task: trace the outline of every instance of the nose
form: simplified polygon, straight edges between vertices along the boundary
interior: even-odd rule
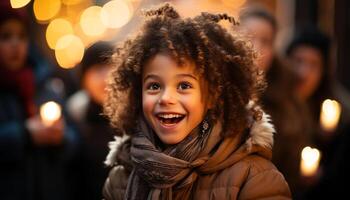
[[[298,67],[297,65],[296,68],[296,72],[298,76],[300,79],[304,79],[309,75],[311,71],[310,69],[311,69],[309,65],[306,63],[299,63]]]
[[[10,41],[12,46],[16,46],[20,44],[21,40],[19,37],[11,37],[11,40]]]
[[[176,101],[175,92],[170,89],[164,89],[159,98],[159,104],[162,105],[168,105],[175,104]]]

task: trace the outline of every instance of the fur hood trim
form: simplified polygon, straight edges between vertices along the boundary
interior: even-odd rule
[[[130,136],[129,136],[125,134],[121,137],[117,136],[114,137],[114,141],[110,141],[108,144],[108,146],[110,150],[108,154],[104,163],[106,166],[112,166],[114,165],[116,161],[116,157],[118,152],[118,148],[123,142],[127,140]]]
[[[253,120],[250,130],[250,133],[245,142],[245,144],[248,150],[250,150],[253,145],[257,145],[266,148],[272,149],[273,145],[273,134],[275,133],[275,129],[272,123],[271,122],[270,116],[264,112],[262,112],[262,118],[258,121]],[[125,134],[121,137],[115,136],[115,140],[110,142],[109,143],[108,145],[110,149],[110,151],[104,163],[108,166],[112,166],[115,164],[116,160],[116,156],[118,152],[118,148],[123,142],[127,140],[130,136],[129,136]],[[252,101],[250,101],[247,106],[247,109],[253,109],[251,108],[259,109],[261,110],[259,106],[255,106],[257,105]]]
[[[262,118],[258,121],[253,120],[253,122],[250,129],[250,133],[248,138],[246,140],[245,144],[247,147],[249,151],[253,145],[257,145],[266,148],[272,149],[273,145],[274,139],[273,139],[275,131],[274,125],[271,122],[271,120],[270,115],[262,111],[263,110],[258,106],[256,106],[254,102],[250,101],[247,106],[247,109],[251,109],[253,108],[261,110],[262,112]]]

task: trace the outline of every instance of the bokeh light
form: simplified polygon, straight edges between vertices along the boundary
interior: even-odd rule
[[[84,54],[84,46],[80,38],[74,35],[65,35],[58,40],[55,49],[55,53],[56,59],[58,63],[62,68],[66,68],[67,69],[72,68],[81,61]]]
[[[35,0],[33,6],[34,14],[37,20],[42,21],[47,21],[57,15],[60,10],[61,6],[61,1],[59,0]]]
[[[97,36],[89,36],[84,33],[82,29],[82,28],[79,23],[77,24],[75,24],[73,28],[74,30],[74,35],[78,36],[80,38],[86,48],[87,47],[91,45],[91,44],[99,40],[100,40],[103,35]]]
[[[114,0],[107,3],[102,7],[101,14],[101,19],[104,25],[108,27],[109,28],[119,28],[126,24],[130,19],[132,16],[133,12],[133,8],[131,4],[126,1],[122,0]]]
[[[42,119],[44,124],[48,126],[52,125],[53,123],[61,117],[61,107],[57,103],[53,101],[50,101],[44,104],[40,107],[40,113],[41,119]]]
[[[303,176],[314,176],[317,172],[318,169],[321,156],[321,152],[318,149],[307,146],[308,147],[303,148],[301,155],[300,169]]]
[[[100,35],[104,33],[106,29],[106,26],[103,24],[100,15],[101,17],[101,12],[102,8],[98,6],[92,6],[83,11],[83,12],[80,18],[80,25],[84,33],[89,36],[95,36]]]
[[[78,4],[82,2],[82,0],[61,0],[64,5],[69,5],[67,6],[74,5]]]
[[[327,131],[331,132],[332,131],[337,127],[340,117],[341,113],[341,106],[337,101],[329,99],[327,99],[323,101],[321,109],[320,120],[321,125],[324,130]]]
[[[71,24],[68,20],[62,18],[58,18],[52,21],[51,21],[47,28],[46,33],[46,39],[48,44],[51,49],[55,49],[56,44],[59,39],[60,38],[65,35],[73,34],[73,28]]]
[[[25,6],[32,0],[10,0],[11,7],[14,8],[20,8]]]

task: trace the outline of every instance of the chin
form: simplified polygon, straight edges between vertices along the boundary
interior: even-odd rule
[[[184,138],[174,137],[165,137],[167,136],[160,137],[158,136],[162,142],[163,143],[167,145],[172,145],[180,143],[183,139]]]

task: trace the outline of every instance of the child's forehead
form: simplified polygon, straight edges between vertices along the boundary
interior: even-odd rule
[[[171,73],[187,73],[195,75],[199,75],[197,65],[192,60],[187,58],[181,59],[181,62],[177,59],[167,54],[157,54],[147,61],[143,68],[143,74],[150,73],[150,72],[154,73],[158,72]]]

